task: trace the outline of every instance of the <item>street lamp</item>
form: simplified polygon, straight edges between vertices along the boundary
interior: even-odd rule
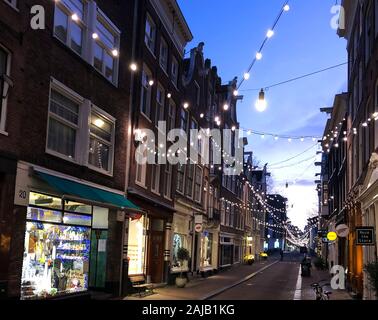
[[[255,104],[256,109],[260,112],[264,112],[266,110],[267,106],[267,101],[265,99],[265,93],[263,89],[262,88],[259,94],[259,97]]]
[[[2,95],[2,99],[6,99],[9,93],[9,88],[14,86],[13,80],[8,76],[6,74],[2,74],[1,76],[0,74],[0,91]]]

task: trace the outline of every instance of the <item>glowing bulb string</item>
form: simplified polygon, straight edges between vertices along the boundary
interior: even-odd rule
[[[289,10],[289,0],[287,0],[281,8],[278,15],[273,24],[272,28],[268,30],[268,32],[265,37],[257,53],[253,59],[247,70],[244,74],[244,76],[238,85],[237,90],[241,87],[245,80],[249,79],[249,75],[247,78],[245,75],[250,74],[250,72],[258,59],[259,61],[262,57],[262,52],[267,42],[272,36],[273,35],[278,23],[282,16],[284,12]]]

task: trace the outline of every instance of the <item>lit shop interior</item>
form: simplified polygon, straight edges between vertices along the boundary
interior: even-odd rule
[[[108,217],[109,209],[85,204],[70,200],[33,192],[31,192],[27,215],[21,286],[21,299],[38,299],[84,291],[91,287],[100,287],[105,286],[106,268],[106,244],[108,233]]]

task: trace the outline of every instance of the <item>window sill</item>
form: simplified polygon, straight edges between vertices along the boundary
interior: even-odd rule
[[[136,181],[135,180],[135,184],[138,186],[147,190],[147,186],[140,182]]]
[[[151,48],[144,42],[145,44],[145,46],[153,57],[155,60],[156,58],[156,56]]]
[[[140,112],[143,117],[150,123],[152,124],[152,120],[143,112],[142,111]]]
[[[0,135],[8,136],[9,135],[8,132],[4,131],[0,129]]]
[[[14,5],[8,2],[3,0],[3,2],[13,9],[14,10],[19,13],[20,13],[20,10]]]
[[[151,192],[156,195],[160,197],[161,195],[159,192],[159,191],[151,189]]]
[[[78,163],[74,158],[71,158],[69,157],[54,151],[47,149],[44,151],[48,154],[61,159],[65,160],[74,164],[80,165],[79,161]]]
[[[172,201],[172,198],[165,195],[164,194],[164,198],[167,200]]]
[[[113,170],[109,171],[111,172],[103,170],[92,165],[88,164],[87,167],[92,170],[107,176],[112,177],[113,177]]]

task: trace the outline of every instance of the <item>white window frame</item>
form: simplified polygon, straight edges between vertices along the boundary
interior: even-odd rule
[[[112,126],[111,140],[110,142],[103,139],[90,132],[90,128],[89,127],[88,150],[89,153],[89,142],[90,142],[89,138],[93,136],[96,140],[100,140],[100,141],[108,146],[110,151],[109,158],[109,170],[105,170],[97,167],[89,163],[89,155],[87,158],[87,166],[91,169],[108,175],[113,176],[114,164],[114,155],[115,137],[115,133],[116,119],[115,118],[96,106],[92,104],[91,107],[91,113],[93,112],[98,114],[102,117],[106,119],[107,121],[111,122],[113,127]]]
[[[153,56],[155,56],[156,44],[156,39],[157,29],[156,24],[152,18],[148,13],[145,20],[145,33],[144,42],[146,46]],[[147,34],[147,23],[148,23],[152,31],[153,35],[151,37],[151,34]],[[151,47],[152,45],[152,49]]]
[[[53,156],[81,165],[85,166],[94,171],[96,171],[109,176],[113,176],[115,140],[115,133],[116,119],[100,108],[94,105],[87,99],[85,99],[77,93],[54,78],[51,78],[50,85],[50,90],[48,104],[48,116],[46,132],[45,152]],[[52,90],[56,91],[79,105],[78,123],[75,127],[76,131],[76,137],[75,154],[73,158],[70,157],[48,148],[48,137],[50,121],[51,117],[72,127],[72,124],[56,115],[50,112],[50,106]],[[109,170],[107,171],[99,168],[93,165],[89,164],[89,143],[91,134],[89,125],[90,123],[90,116],[92,110],[113,124],[112,136],[110,149]],[[96,136],[96,139],[102,140],[102,139]],[[105,143],[109,145],[109,141]]]
[[[142,93],[140,99],[141,99],[140,104],[140,111],[142,115],[144,115],[151,123],[152,114],[151,116],[152,110],[151,106],[152,104],[152,88],[149,84],[149,79],[152,79],[152,73],[149,68],[145,65],[144,65],[142,73],[142,79],[141,83],[142,89]],[[147,99],[146,102],[146,111],[148,114],[145,113],[142,108],[143,104],[143,99],[146,92],[148,93]],[[145,84],[144,81],[145,77],[146,79]],[[147,105],[148,102],[148,107]]]
[[[142,164],[138,164],[135,158],[134,157],[136,164],[136,170],[135,181],[136,185],[137,185],[143,188],[147,189],[146,184],[146,177],[147,167],[147,163]],[[147,150],[145,149],[143,153],[144,154],[142,154],[137,151],[141,150],[137,147],[135,151],[135,156],[137,153],[137,152],[144,157],[147,157]],[[138,180],[139,169],[140,171],[141,169],[141,180]]]
[[[173,83],[176,88],[178,87],[179,69],[179,64],[177,59],[173,55],[172,59],[171,70],[170,74],[172,83]],[[174,74],[174,70],[176,70],[175,72]],[[177,68],[174,68],[175,67]]]
[[[86,149],[85,144],[88,139],[82,134],[86,132],[84,128],[88,128],[88,122],[85,127],[83,113],[88,113],[86,109],[86,100],[81,96],[71,89],[66,86],[60,82],[52,78],[50,84],[50,90],[48,104],[48,118],[46,132],[46,140],[45,151],[49,154],[63,159],[71,162],[79,164],[83,163],[83,159],[80,155],[80,150]],[[53,118],[68,125],[76,130],[76,136],[75,153],[72,158],[68,156],[48,148],[49,135],[50,119]],[[56,91],[72,101],[79,105],[78,120],[78,124],[74,125],[54,114],[50,111],[50,107],[52,95],[52,91]]]
[[[96,18],[94,24],[93,30],[96,30],[96,32],[99,36],[99,31],[97,31],[96,24],[98,20],[110,33],[112,33],[115,38],[115,48],[110,48],[102,41],[100,36],[92,42],[92,46],[91,51],[93,52],[92,63],[91,63],[95,69],[104,76],[107,80],[111,82],[116,86],[118,86],[119,66],[119,57],[113,56],[111,51],[115,49],[119,51],[120,46],[120,42],[121,32],[117,27],[105,14],[100,8],[96,7]],[[103,66],[103,70],[101,71],[94,67],[94,48],[96,42],[112,57],[114,62],[113,69],[113,77],[111,81],[105,75],[105,63]],[[92,36],[88,37],[91,38]]]
[[[165,166],[164,177],[164,197],[167,199],[171,200],[172,198],[172,165],[169,163],[168,162]]]
[[[162,37],[160,39],[159,62],[159,63],[163,71],[167,74],[168,72],[168,67],[169,49],[168,44],[166,40]],[[164,46],[166,49],[166,56],[164,61],[161,59],[165,56],[162,55],[162,50]]]
[[[160,121],[164,121],[165,100],[165,90],[163,87],[159,82],[157,86],[156,96],[156,100],[155,117],[155,125],[158,129],[158,122]],[[158,93],[160,90],[160,95],[162,100],[161,103],[159,102],[158,97]]]
[[[152,164],[151,179],[151,191],[156,194],[160,195],[160,189],[161,171],[161,165],[157,163],[156,164]]]
[[[0,134],[9,135],[6,131],[6,120],[7,114],[8,96],[4,99],[2,98],[3,92],[0,92],[1,113],[0,116]],[[11,68],[12,56],[10,51],[5,47],[0,44],[0,49],[4,51],[6,55],[6,72],[5,74],[10,77],[11,75]]]
[[[194,195],[193,195],[195,202],[200,203],[202,202],[202,196],[203,178],[203,170],[200,166],[196,166],[195,169],[194,187]],[[196,190],[198,185],[197,182],[197,171],[201,171],[201,179],[199,187],[199,199],[196,199]]]

